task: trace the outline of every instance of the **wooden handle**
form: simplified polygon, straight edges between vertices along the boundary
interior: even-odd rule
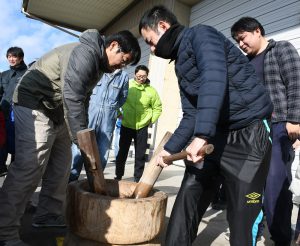
[[[188,153],[185,149],[184,151],[168,156],[163,157],[163,161],[168,164],[173,162],[174,161],[179,160],[186,159]],[[199,153],[200,155],[204,156],[213,152],[214,148],[215,147],[211,144],[207,144],[202,147]]]
[[[163,149],[163,147],[171,137],[173,135],[169,132],[167,132],[156,149],[150,161],[145,169],[141,178],[134,191],[133,195],[136,199],[140,198],[144,198],[148,196],[154,185],[162,170],[162,167],[158,165],[156,160],[158,156],[158,155]],[[164,157],[164,162],[166,163],[170,163],[173,161],[177,160],[184,159],[188,156],[186,151],[183,151],[179,153]],[[200,151],[199,153],[204,156],[213,152],[214,147],[212,144],[208,144],[204,146],[203,146]]]
[[[83,159],[89,185],[90,185],[91,191],[100,194],[106,194],[106,185],[101,164],[100,158],[97,145],[95,133],[94,129],[85,129],[77,132],[77,137],[79,146]]]
[[[151,191],[153,186],[160,174],[162,170],[162,167],[158,166],[156,160],[158,154],[162,151],[164,146],[171,137],[173,133],[167,132],[166,133],[161,141],[157,147],[151,159],[147,165],[140,180],[135,189],[134,192],[133,196],[137,199],[138,198],[143,198],[147,197],[150,192]]]

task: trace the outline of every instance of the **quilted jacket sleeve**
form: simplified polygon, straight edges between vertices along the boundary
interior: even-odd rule
[[[194,130],[194,135],[209,138],[215,135],[216,128],[219,118],[227,88],[228,88],[227,67],[227,61],[225,53],[224,41],[216,30],[210,27],[204,26],[205,29],[201,32],[194,32],[194,36],[191,40],[192,46],[195,53],[196,63],[200,75],[197,106],[196,119]]]
[[[64,77],[63,95],[63,99],[66,122],[69,129],[70,133],[73,142],[77,143],[76,133],[80,130],[86,129],[88,125],[88,107],[89,97],[92,90],[99,78],[95,78],[97,72],[94,64],[98,64],[95,60],[95,56],[93,56],[91,52],[87,52],[86,48],[81,45],[79,45],[72,51]]]
[[[184,42],[184,48],[179,49],[179,56],[189,57],[189,59],[183,59],[184,63],[176,65],[177,72],[181,73],[179,81],[181,92],[181,97],[183,117],[178,127],[169,141],[165,146],[165,149],[172,153],[180,151],[184,148],[193,135],[206,139],[212,138],[215,134],[224,98],[228,87],[227,76],[227,63],[223,38],[221,38],[217,30],[207,26],[203,26],[199,29],[193,30],[188,30]],[[188,69],[184,70],[186,66]]]

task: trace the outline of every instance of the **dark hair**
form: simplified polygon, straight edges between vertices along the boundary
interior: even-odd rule
[[[259,28],[262,36],[265,36],[265,31],[263,27],[260,22],[258,22],[255,18],[249,17],[242,17],[236,22],[235,22],[231,28],[231,35],[234,40],[239,33],[244,32],[253,32],[258,28]]]
[[[24,53],[22,49],[23,48],[17,47],[10,47],[7,51],[6,56],[7,58],[10,53],[12,56],[16,56],[17,57],[22,58],[24,57]]]
[[[135,69],[135,74],[140,70],[142,70],[146,72],[148,76],[149,73],[149,70],[147,66],[143,65],[138,65]]]
[[[159,21],[164,21],[168,23],[172,26],[173,25],[178,24],[178,22],[176,16],[168,9],[165,6],[161,5],[157,5],[159,6],[155,6],[151,9],[146,11],[142,17],[139,24],[139,29],[140,35],[142,29],[150,28],[154,30],[157,30],[157,28]]]
[[[131,65],[135,65],[139,62],[141,55],[141,50],[137,39],[130,31],[126,30],[107,36],[105,40],[105,47],[107,48],[114,41],[118,42],[123,53],[130,53],[132,57],[132,60]]]

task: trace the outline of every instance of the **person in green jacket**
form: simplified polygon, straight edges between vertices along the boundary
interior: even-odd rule
[[[156,90],[150,84],[148,77],[149,69],[143,65],[138,65],[135,70],[135,78],[129,82],[128,98],[122,108],[123,112],[123,116],[120,134],[119,147],[119,151],[116,160],[116,180],[121,180],[124,174],[125,164],[132,139],[134,139],[135,155],[134,182],[138,182],[142,175],[145,164],[145,153],[147,148],[148,126],[156,122],[161,114],[162,106],[160,98]]]

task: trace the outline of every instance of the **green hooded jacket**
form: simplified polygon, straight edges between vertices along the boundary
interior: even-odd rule
[[[123,115],[122,124],[125,127],[137,130],[156,122],[160,115],[162,111],[162,106],[160,98],[156,90],[152,86],[147,83],[141,84],[137,83],[133,78],[129,83],[128,96],[125,103],[122,107],[123,111]]]

